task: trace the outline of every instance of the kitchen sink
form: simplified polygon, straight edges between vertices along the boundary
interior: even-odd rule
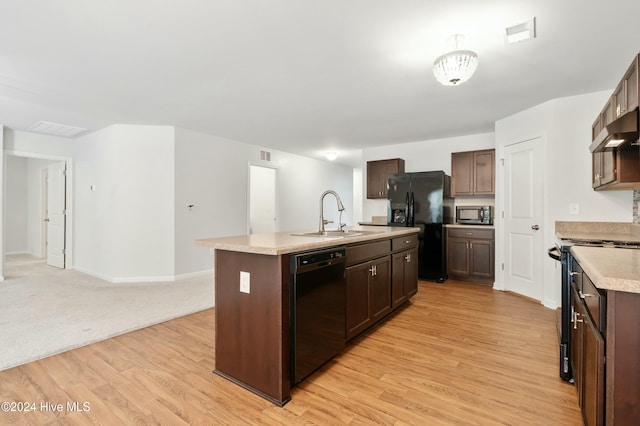
[[[354,230],[335,230],[331,231],[319,231],[300,233],[293,233],[290,235],[297,236],[320,237],[326,237],[345,238],[378,233],[378,231]]]

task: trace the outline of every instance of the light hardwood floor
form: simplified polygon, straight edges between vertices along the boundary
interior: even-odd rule
[[[406,307],[362,338],[292,391],[292,402],[279,408],[211,372],[214,366],[214,313],[212,309],[160,324],[18,367],[0,372],[0,401],[35,404],[35,412],[0,412],[0,424],[168,424],[279,425],[283,424],[352,425],[390,424],[445,425],[449,424],[480,425],[582,425],[575,388],[559,379],[555,313],[539,304],[509,293],[494,291],[489,287],[448,280],[444,285],[420,281],[418,293]],[[61,412],[47,412],[47,402],[64,406]],[[83,412],[68,410],[67,402],[89,410]]]

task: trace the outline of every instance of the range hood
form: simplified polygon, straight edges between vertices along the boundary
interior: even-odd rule
[[[593,141],[589,148],[590,152],[599,152],[607,150],[611,150],[623,145],[632,144],[637,144],[639,139],[638,122],[638,108],[624,114],[605,126]]]

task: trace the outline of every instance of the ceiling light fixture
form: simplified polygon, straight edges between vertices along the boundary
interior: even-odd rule
[[[447,38],[447,44],[452,44],[454,50],[438,57],[434,62],[433,72],[437,80],[442,84],[446,86],[455,86],[463,83],[470,79],[476,70],[478,63],[478,58],[475,52],[468,50],[459,50],[464,40],[464,35],[457,34]]]
[[[516,43],[532,39],[536,37],[536,18],[534,17],[529,20],[529,21],[516,25],[506,28],[505,33],[505,39],[507,44]]]
[[[337,157],[337,153],[334,151],[329,151],[325,153],[325,157],[330,161],[334,161]]]

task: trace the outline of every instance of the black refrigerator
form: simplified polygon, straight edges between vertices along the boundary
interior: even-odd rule
[[[427,172],[390,174],[387,183],[387,222],[389,226],[404,226],[421,228],[418,235],[419,262],[418,271],[419,278],[442,283],[448,278],[446,264],[446,240],[444,224],[452,222],[453,200],[450,195],[450,177],[442,171],[431,171]]]

